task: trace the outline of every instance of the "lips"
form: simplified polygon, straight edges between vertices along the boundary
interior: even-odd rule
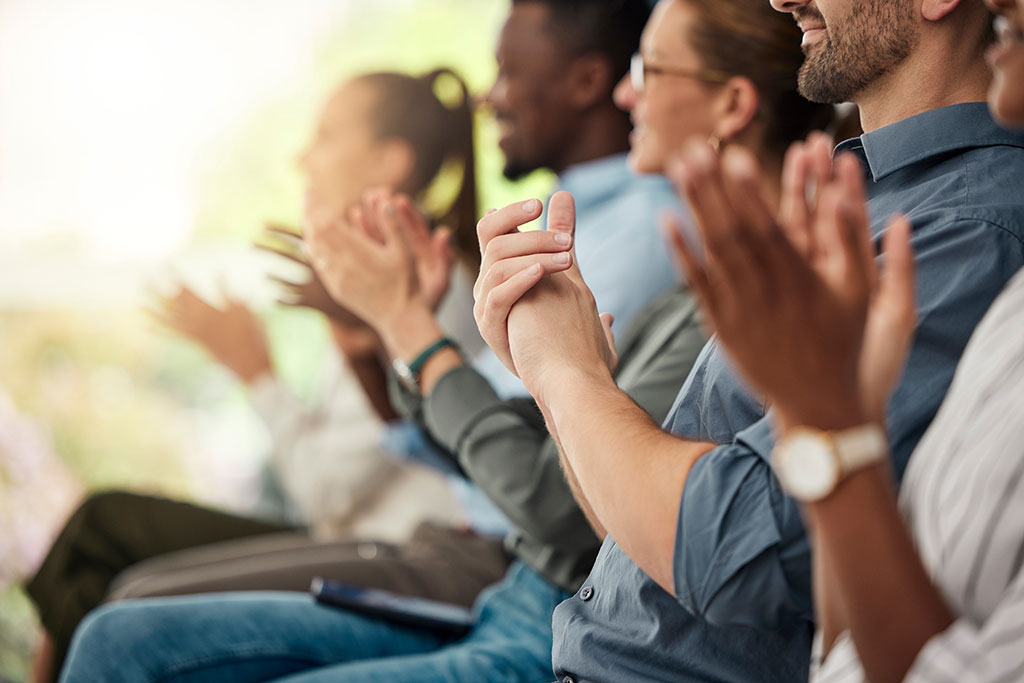
[[[824,23],[818,22],[810,22],[800,23],[799,26],[803,33],[803,37],[801,45],[805,47],[818,42],[825,37],[826,32]]]

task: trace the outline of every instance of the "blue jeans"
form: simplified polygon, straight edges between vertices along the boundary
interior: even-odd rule
[[[478,621],[468,636],[454,641],[426,630],[411,629],[315,603],[311,597],[292,593],[241,593],[130,601],[109,605],[92,612],[77,630],[61,679],[62,683],[127,682],[189,683],[266,681],[273,680],[301,683],[324,681],[411,683],[455,682],[476,680],[533,682],[551,680],[552,611],[568,595],[521,563],[515,563],[503,581],[482,593],[474,607]]]

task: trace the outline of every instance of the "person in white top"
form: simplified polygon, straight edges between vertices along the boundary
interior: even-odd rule
[[[915,323],[913,263],[907,220],[896,218],[885,239],[886,269],[879,274],[868,245],[861,174],[857,166],[839,158],[833,175],[819,177],[816,201],[805,207],[812,227],[806,234],[819,246],[820,253],[758,239],[754,232],[761,219],[740,194],[725,192],[742,228],[710,215],[697,215],[708,249],[707,261],[697,261],[680,239],[675,247],[724,345],[739,368],[772,405],[780,437],[772,457],[777,479],[788,494],[802,500],[806,523],[813,536],[817,634],[811,682],[908,682],[992,683],[1024,679],[1024,271],[1011,281],[976,329],[942,407],[911,459],[897,501],[880,424],[888,395],[900,373]],[[993,115],[1006,126],[1024,128],[1024,0],[985,0],[997,15],[998,42],[987,55],[996,75],[988,97]],[[752,160],[735,155],[713,170],[683,161],[677,180],[697,190],[713,181],[730,191],[743,186]],[[758,309],[753,291],[773,286],[777,306]],[[746,335],[732,334],[728,320],[744,318]],[[757,269],[738,268],[756,248]],[[786,340],[778,345],[755,345],[754,339]],[[816,415],[846,416],[822,425]],[[815,292],[792,283],[817,281]]]

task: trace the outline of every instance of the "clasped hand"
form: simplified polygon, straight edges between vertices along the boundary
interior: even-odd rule
[[[585,375],[610,376],[617,364],[610,315],[599,316],[594,298],[579,272],[574,249],[575,207],[572,195],[560,191],[550,199],[547,231],[519,231],[521,226],[539,217],[542,207],[537,199],[515,204],[487,214],[477,225],[482,259],[480,274],[474,288],[474,315],[484,339],[508,368],[520,377],[531,394],[544,406],[552,390]]]

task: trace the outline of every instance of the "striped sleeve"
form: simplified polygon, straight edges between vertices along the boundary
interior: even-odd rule
[[[947,630],[931,639],[921,651],[906,678],[904,683],[1008,683],[1024,680],[1024,572],[1020,572],[1005,594],[999,608],[981,625],[976,625],[966,618],[960,618]]]

